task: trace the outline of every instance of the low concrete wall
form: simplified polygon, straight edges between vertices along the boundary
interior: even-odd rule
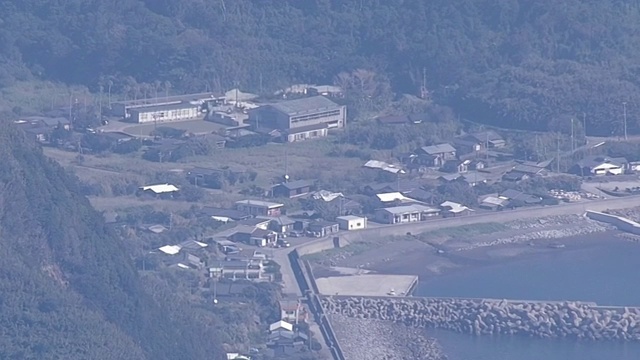
[[[640,235],[640,224],[636,222],[626,218],[619,216],[600,212],[589,210],[587,210],[586,215],[590,219],[607,223],[611,224],[617,227],[619,230],[627,232],[638,235]]]
[[[342,315],[355,318],[369,318],[393,321],[411,326],[437,328],[478,335],[516,334],[546,338],[568,338],[602,340],[617,340],[640,341],[640,307],[600,307],[590,303],[567,302],[511,301],[472,299],[433,298],[376,298],[354,297],[326,297],[321,300],[326,313]]]
[[[319,326],[326,345],[328,346],[334,360],[346,360],[327,316],[321,303],[321,299],[317,294],[317,285],[315,285],[315,280],[310,272],[307,272],[308,263],[305,264],[299,256],[297,249],[295,249],[288,254],[290,264],[302,293],[306,295],[308,307],[310,311],[313,315],[316,322]]]
[[[328,238],[316,240],[302,245],[297,247],[298,252],[299,256],[303,256],[312,254],[336,248],[340,248],[349,245],[348,238],[345,236],[349,233],[326,237]]]

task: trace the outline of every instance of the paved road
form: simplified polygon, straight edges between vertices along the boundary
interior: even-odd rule
[[[408,232],[415,234],[443,228],[482,223],[495,222],[502,223],[511,221],[561,215],[582,214],[587,210],[602,211],[609,209],[622,209],[640,206],[640,195],[620,198],[585,201],[574,203],[567,203],[555,206],[539,207],[529,207],[520,209],[481,213],[455,218],[442,218],[414,223],[390,225],[382,225],[372,228],[356,231],[342,232],[337,235],[344,239],[350,241],[363,241],[372,237],[404,235]],[[286,255],[293,249],[280,249],[273,252],[274,260],[280,264],[283,278],[283,292],[288,293],[301,294]],[[311,240],[294,248],[311,246],[315,243],[327,240],[325,238]]]

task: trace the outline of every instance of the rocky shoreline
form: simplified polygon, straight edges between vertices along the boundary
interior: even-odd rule
[[[409,360],[446,360],[447,358],[435,339],[429,338],[421,330],[388,321],[372,319],[357,319],[337,314],[328,316],[334,328],[336,336],[340,338],[340,348],[347,359],[390,360],[394,359]]]
[[[525,243],[535,240],[548,239],[558,239],[595,233],[608,231],[615,228],[607,224],[591,220],[579,215],[568,215],[564,216],[557,216],[534,219],[530,221],[515,221],[504,224],[512,230],[524,231],[516,235],[502,237],[486,241],[478,241],[465,246],[459,246],[452,250],[457,251],[467,251],[485,247]]]
[[[334,314],[357,319],[373,319],[393,322],[419,328],[435,328],[477,335],[523,335],[542,338],[567,338],[597,340],[613,340],[640,341],[640,308],[634,307],[599,307],[591,303],[569,302],[535,302],[495,300],[423,298],[372,298],[350,297],[324,297],[321,302],[327,314]]]

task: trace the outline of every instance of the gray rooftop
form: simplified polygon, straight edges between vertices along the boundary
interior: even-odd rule
[[[526,164],[517,164],[513,169],[513,171],[515,171],[527,174],[537,174],[543,171],[544,169],[545,168],[536,165]]]
[[[434,208],[422,205],[416,204],[411,205],[399,206],[394,207],[384,208],[383,210],[393,214],[399,214],[415,212],[438,212],[439,210]]]
[[[290,190],[294,190],[302,188],[309,187],[313,186],[313,181],[309,180],[294,180],[296,181],[284,182],[280,184],[274,185],[274,187],[281,186],[282,186]]]
[[[348,221],[355,220],[361,220],[365,218],[363,217],[352,215],[347,215],[345,216],[339,216],[335,218],[338,220],[344,220]]]
[[[339,108],[340,106],[327,98],[323,96],[315,96],[311,97],[280,102],[269,104],[275,109],[289,115],[293,115],[318,111]]]
[[[199,105],[194,105],[187,102],[183,103],[160,105],[147,106],[136,108],[129,110],[133,113],[142,113],[162,111],[167,111],[180,109],[184,109],[195,108]]]
[[[421,148],[424,152],[430,155],[445,153],[455,152],[456,150],[451,144],[447,143],[446,143],[434,145],[429,146],[425,146]]]
[[[259,200],[241,200],[236,202],[237,205],[247,205],[260,207],[273,208],[277,208],[282,207],[285,205],[284,204],[265,201]]]
[[[594,167],[599,166],[605,163],[609,163],[614,165],[621,166],[628,163],[627,159],[623,157],[608,157],[600,155],[596,155],[594,156],[590,156],[586,157],[578,162],[577,164],[582,167]]]

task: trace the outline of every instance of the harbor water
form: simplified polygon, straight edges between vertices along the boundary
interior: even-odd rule
[[[569,300],[595,302],[601,305],[640,306],[640,261],[640,244],[612,238],[609,234],[601,234],[603,240],[594,244],[572,248],[569,243],[566,248],[548,254],[479,267],[468,268],[433,278],[422,280],[414,296],[461,297],[532,300]],[[439,340],[451,360],[596,360],[604,359],[635,360],[640,359],[640,343],[578,341],[537,339],[515,336],[504,336],[498,337],[484,336],[478,337],[442,331],[427,330]]]

